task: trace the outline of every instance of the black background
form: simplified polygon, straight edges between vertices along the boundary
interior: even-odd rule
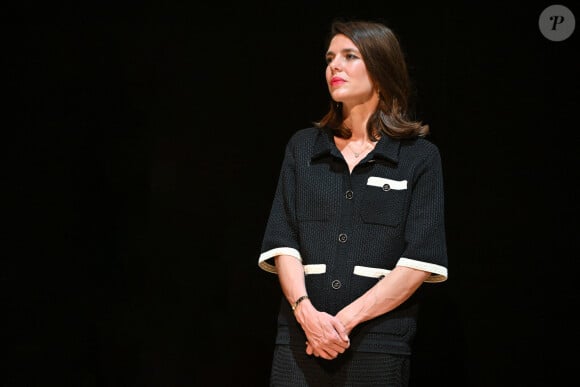
[[[413,385],[511,386],[556,385],[574,374],[578,319],[576,226],[578,163],[578,90],[577,31],[564,42],[550,42],[539,32],[538,17],[551,2],[488,2],[478,5],[459,3],[304,1],[281,3],[173,2],[21,6],[3,14],[4,120],[3,128],[4,250],[1,261],[2,339],[0,386],[267,386],[279,293],[276,277],[257,268],[261,240],[286,142],[294,131],[323,116],[328,102],[324,79],[324,38],[333,17],[368,18],[385,22],[399,35],[414,83],[417,116],[431,126],[430,138],[441,150],[445,177],[449,281],[431,286],[422,314],[413,362]],[[565,3],[578,17],[580,10]]]

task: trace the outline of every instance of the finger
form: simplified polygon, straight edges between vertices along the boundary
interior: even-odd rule
[[[344,326],[339,322],[333,321],[333,326],[335,330],[341,339],[346,342],[349,342],[350,340],[346,331],[344,328]]]
[[[334,349],[330,346],[319,346],[315,351],[315,353],[318,353],[320,357],[327,359],[333,359],[337,357],[339,353],[339,352]]]
[[[350,345],[350,341],[345,341],[338,337],[336,337],[331,340],[328,340],[324,342],[325,346],[333,349],[336,351],[348,349]]]
[[[345,352],[347,348],[339,345],[332,345],[330,349],[335,353],[338,355],[339,353],[343,353]]]
[[[338,355],[338,354],[336,351],[328,350],[324,352],[323,351],[322,355],[321,355],[324,359],[329,360],[335,359]]]

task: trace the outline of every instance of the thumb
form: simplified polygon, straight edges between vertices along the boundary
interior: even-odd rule
[[[349,342],[350,340],[345,328],[344,328],[343,324],[339,322],[339,323],[334,325],[335,330],[338,334],[341,339],[346,342]]]

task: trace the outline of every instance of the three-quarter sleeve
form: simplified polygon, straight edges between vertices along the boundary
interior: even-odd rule
[[[438,149],[433,144],[428,155],[418,167],[414,186],[412,188],[412,194],[404,232],[406,247],[397,265],[410,267],[431,272],[426,282],[441,282],[447,280],[447,258],[444,216],[444,190],[441,158]]]
[[[276,273],[276,269],[273,263],[273,257],[280,255],[289,255],[301,260],[297,231],[295,201],[295,181],[296,177],[295,172],[295,159],[291,140],[286,147],[277,185],[268,220],[266,226],[261,248],[261,252],[258,263],[259,267],[269,272]]]

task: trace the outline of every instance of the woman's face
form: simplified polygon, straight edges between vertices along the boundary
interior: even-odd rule
[[[326,69],[326,79],[330,94],[333,100],[351,106],[362,103],[368,102],[372,97],[374,93],[374,88],[368,73],[364,62],[358,49],[351,40],[344,35],[338,34],[333,37],[328,48],[326,55],[327,66]]]

